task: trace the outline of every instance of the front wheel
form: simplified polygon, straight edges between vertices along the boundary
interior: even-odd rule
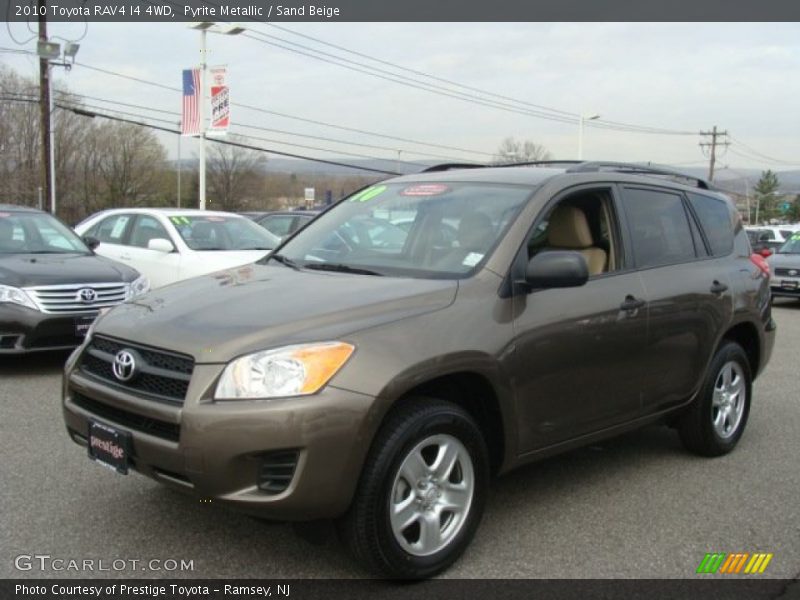
[[[691,451],[704,456],[720,456],[733,450],[743,433],[749,414],[752,385],[752,377],[748,358],[741,346],[734,342],[725,342],[716,353],[711,363],[707,377],[697,398],[680,420],[679,431],[684,445]]]
[[[407,401],[390,417],[377,435],[364,469],[353,505],[339,525],[343,539],[361,563],[374,573],[384,576],[404,578],[420,578],[432,576],[451,565],[464,550],[473,536],[482,515],[489,476],[487,449],[481,432],[469,414],[452,403],[430,398],[416,398]]]

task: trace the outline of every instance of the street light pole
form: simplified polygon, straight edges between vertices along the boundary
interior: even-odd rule
[[[583,160],[583,137],[584,125],[585,121],[590,120],[595,120],[601,117],[599,114],[595,114],[588,116],[581,114],[579,117],[579,127],[578,150],[578,160]]]
[[[201,29],[201,58],[199,112],[200,126],[199,177],[199,207],[201,211],[206,209],[206,164],[205,152],[206,132],[205,113],[204,109],[205,101],[205,93],[206,71],[207,66],[206,59],[206,47],[207,29]]]
[[[244,27],[231,24],[220,27],[215,22],[198,22],[189,24],[189,28],[199,30],[201,34],[201,57],[199,110],[198,111],[200,122],[199,181],[199,209],[206,210],[206,172],[205,145],[207,133],[205,112],[207,61],[206,33],[211,32],[226,35],[236,35],[245,31]]]
[[[181,139],[182,135],[180,130],[182,129],[182,122],[180,119],[177,123],[178,129],[179,130],[177,138],[177,163],[176,167],[177,175],[177,207],[180,208],[181,206]]]

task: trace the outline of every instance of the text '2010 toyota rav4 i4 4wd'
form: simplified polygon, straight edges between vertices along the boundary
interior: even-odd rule
[[[373,572],[396,577],[427,577],[449,566],[468,545],[480,522],[490,477],[531,461],[654,422],[674,424],[688,449],[710,457],[730,452],[743,433],[751,405],[751,383],[769,359],[774,340],[767,266],[754,256],[733,205],[703,182],[629,165],[580,163],[499,168],[434,168],[425,173],[388,180],[358,192],[322,214],[258,263],[181,282],[120,306],[101,317],[65,366],[64,414],[69,435],[95,459],[126,473],[130,468],[165,483],[257,515],[288,520],[336,519],[344,543]]]

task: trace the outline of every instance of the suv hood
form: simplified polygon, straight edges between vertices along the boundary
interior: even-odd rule
[[[158,289],[135,301],[119,305],[98,321],[95,333],[192,355],[198,363],[219,363],[255,351],[296,343],[341,339],[358,330],[446,307],[455,299],[458,281],[412,279],[294,270],[286,266],[252,264],[191,279]]]
[[[0,255],[0,284],[18,287],[28,287],[46,285],[132,281],[139,275],[134,269],[97,255],[73,254],[15,254],[13,255]]]

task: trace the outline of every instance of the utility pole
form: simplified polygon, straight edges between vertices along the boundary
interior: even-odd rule
[[[45,193],[45,197],[51,199],[51,212],[55,212],[55,207],[52,170],[53,169],[51,147],[51,115],[52,105],[51,101],[50,70],[49,59],[43,56],[40,59],[40,78],[39,82],[40,100],[40,142],[41,172],[41,180]],[[37,0],[39,33],[39,41],[47,43],[46,0]]]
[[[710,148],[709,158],[710,157],[708,180],[713,182],[716,159],[716,150],[717,146],[722,146],[727,147],[730,142],[722,142],[717,140],[723,136],[728,137],[728,132],[726,131],[722,132],[718,131],[716,124],[711,131],[700,132],[700,135],[705,136],[711,136],[711,142],[702,142],[699,144],[701,148]]]

